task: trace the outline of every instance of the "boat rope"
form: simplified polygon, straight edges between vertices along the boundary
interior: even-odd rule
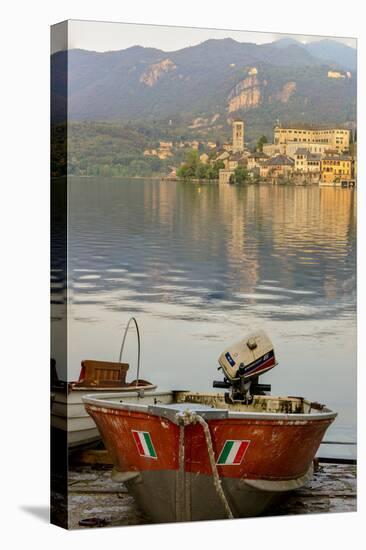
[[[122,342],[119,357],[119,361],[117,362],[121,363],[122,357],[123,352],[126,339],[128,330],[131,322],[133,321],[135,325],[137,335],[138,347],[137,369],[136,386],[138,386],[139,380],[140,365],[140,361],[141,351],[140,353],[141,342],[139,329],[137,321],[135,317],[131,317],[128,322],[126,327],[125,330]]]
[[[222,483],[218,473],[213,448],[210,430],[208,424],[201,415],[198,414],[194,411],[187,410],[177,414],[178,421],[185,426],[192,424],[198,423],[202,426],[206,442],[212,473],[214,486],[220,499],[223,504],[229,519],[233,519],[234,517],[226,496],[222,487]],[[179,465],[184,464],[184,438],[180,437],[179,458]]]

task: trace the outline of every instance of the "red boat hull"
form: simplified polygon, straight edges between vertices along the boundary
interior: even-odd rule
[[[215,519],[226,517],[226,513],[214,487],[211,464],[203,427],[198,422],[184,426],[184,458],[180,453],[180,424],[163,416],[135,409],[100,405],[90,402],[85,405],[88,412],[93,418],[118,472],[127,473],[131,479],[127,483],[129,489],[137,499],[142,509],[156,521],[171,521],[197,519]],[[303,485],[312,473],[312,462],[326,430],[334,419],[334,415],[255,415],[249,418],[244,414],[226,418],[207,419],[218,474],[234,515],[239,517],[261,514],[282,494]],[[232,451],[227,453],[231,445]]]

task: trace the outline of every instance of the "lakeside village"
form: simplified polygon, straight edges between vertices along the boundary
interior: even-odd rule
[[[216,181],[220,184],[234,184],[264,182],[275,184],[317,184],[323,186],[355,187],[356,183],[356,149],[350,130],[341,128],[324,128],[285,126],[279,124],[274,127],[273,143],[268,143],[265,137],[260,139],[254,152],[248,151],[245,147],[245,126],[243,120],[236,119],[232,123],[232,143],[224,143],[220,149],[212,140],[202,145],[199,141],[193,141],[186,144],[191,148],[187,155],[187,159],[178,168],[172,167],[171,173],[164,179],[169,180]],[[153,151],[144,151],[145,155],[156,155],[164,159],[172,156],[173,142],[160,142],[160,149]]]

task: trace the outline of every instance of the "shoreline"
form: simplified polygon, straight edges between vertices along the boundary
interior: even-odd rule
[[[169,183],[189,183],[199,185],[220,185],[224,187],[266,186],[279,187],[312,187],[342,189],[357,190],[357,185],[345,186],[338,184],[320,183],[309,182],[311,183],[298,183],[292,182],[278,183],[274,183],[270,181],[263,180],[254,182],[247,182],[240,184],[220,184],[218,179],[209,180],[193,178],[187,179],[176,177],[173,178],[168,176],[106,176],[84,175],[73,175],[51,176],[51,181],[64,178],[71,179],[75,178],[90,179],[105,179],[128,180],[140,180],[159,181]]]

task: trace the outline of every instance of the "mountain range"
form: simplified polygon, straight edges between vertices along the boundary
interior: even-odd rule
[[[307,51],[311,55],[319,60],[329,64],[335,64],[339,67],[348,70],[355,71],[357,68],[357,53],[356,49],[331,39],[326,39],[305,43],[300,42],[292,38],[284,38],[272,43],[278,47],[286,47],[289,45],[296,45]]]
[[[356,50],[336,41],[324,40],[303,44],[289,37],[267,44],[240,43],[228,38],[220,40],[209,40],[198,45],[171,52],[136,46],[121,51],[97,52],[74,49],[53,54],[51,64],[52,80],[53,122],[60,121],[60,107],[67,100],[64,87],[65,59],[67,55],[68,86],[67,95],[69,120],[77,121],[88,120],[139,123],[159,120],[186,127],[192,132],[213,137],[225,131],[232,118],[243,117],[254,137],[269,130],[278,118],[281,122],[334,123],[354,126],[356,118]]]

